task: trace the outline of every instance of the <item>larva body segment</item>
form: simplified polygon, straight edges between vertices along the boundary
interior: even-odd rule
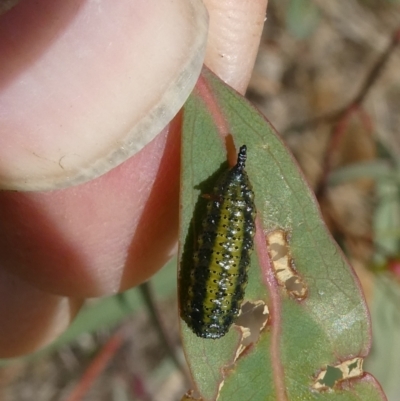
[[[216,183],[207,206],[207,213],[202,224],[202,230],[197,241],[197,249],[194,255],[189,284],[184,302],[181,306],[182,310],[182,316],[194,333],[200,337],[216,339],[225,335],[239,312],[247,282],[247,275],[255,230],[255,216],[254,195],[245,169],[246,153],[246,146],[242,146],[239,151],[237,163],[234,167],[223,174]]]

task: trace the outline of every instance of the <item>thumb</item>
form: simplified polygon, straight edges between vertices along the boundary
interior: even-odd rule
[[[82,0],[66,1],[29,0],[21,2],[0,18],[0,53],[2,57],[2,68],[0,74],[1,135],[0,158],[0,189],[45,190],[75,185],[105,173],[131,156],[153,139],[178,111],[194,85],[203,61],[206,40],[207,16],[199,1],[160,2],[155,0],[141,1]]]

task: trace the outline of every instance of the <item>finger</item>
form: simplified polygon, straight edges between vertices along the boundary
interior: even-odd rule
[[[108,173],[85,184],[63,190],[39,193],[0,192],[0,235],[4,240],[0,241],[0,259],[1,267],[48,292],[77,297],[89,297],[115,293],[138,284],[149,278],[171,258],[177,239],[178,223],[180,148],[179,129],[171,129],[162,133],[136,155]]]
[[[10,358],[28,353],[46,345],[60,335],[70,323],[75,316],[82,303],[81,301],[47,294],[40,291],[12,275],[0,270],[0,325],[1,329],[0,344],[0,358]]]
[[[70,1],[27,0],[21,2],[0,18],[0,51],[2,62],[0,73],[1,134],[0,139],[0,188],[27,190],[44,190],[64,187],[87,181],[108,171],[142,148],[157,135],[181,107],[194,85],[203,62],[207,30],[206,12],[200,0],[184,0],[164,2],[155,0],[141,1],[84,0]]]
[[[208,67],[222,79],[241,93],[245,92],[250,79],[258,49],[265,19],[268,0],[204,0],[205,4],[209,12],[210,18],[209,36],[205,62]]]

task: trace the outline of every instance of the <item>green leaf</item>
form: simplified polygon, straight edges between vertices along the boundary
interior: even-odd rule
[[[300,39],[304,39],[311,35],[319,24],[320,18],[319,11],[316,5],[312,1],[308,0],[290,0],[286,16],[286,23],[287,27],[292,34],[296,37]]]
[[[371,303],[371,317],[373,324],[373,342],[370,356],[367,358],[365,366],[377,377],[386,393],[388,400],[395,401],[399,399],[400,389],[399,373],[400,369],[400,338],[399,334],[400,330],[400,284],[389,274],[376,275],[374,282],[373,297]]]
[[[378,251],[375,256],[375,264],[381,264],[386,263],[387,257],[392,257],[397,255],[399,251],[400,239],[400,188],[396,180],[379,180],[376,184],[376,196],[378,200],[374,213],[373,220],[374,230],[374,238],[375,246]],[[384,254],[381,253],[383,249]]]
[[[337,185],[362,178],[371,178],[377,181],[389,181],[398,182],[400,178],[398,172],[391,167],[388,162],[381,160],[374,160],[372,161],[361,162],[339,168],[332,172],[329,176],[329,185]]]
[[[246,143],[248,156],[246,167],[254,191],[257,210],[257,230],[245,301],[262,301],[267,304],[270,316],[266,327],[261,332],[259,339],[235,360],[242,333],[238,326],[233,325],[228,334],[217,340],[198,338],[182,319],[181,326],[184,349],[195,384],[203,399],[224,401],[247,400],[384,400],[384,396],[374,378],[362,372],[356,377],[339,382],[332,380],[333,387],[317,390],[312,388],[318,380],[330,383],[324,372],[328,367],[331,371],[339,368],[342,362],[351,361],[344,371],[353,374],[370,349],[370,326],[367,309],[357,279],[324,225],[314,196],[308,187],[293,158],[268,122],[241,96],[225,85],[206,69],[184,109],[182,153],[181,226],[179,259],[182,268],[191,263],[195,241],[194,232],[198,232],[206,202],[201,195],[209,193],[218,174],[227,167],[227,148],[230,160],[235,154],[231,140],[237,149]],[[303,300],[294,299],[285,287],[276,282],[265,238],[276,232],[285,233],[290,254],[289,263],[307,287],[307,295]],[[186,288],[180,286],[181,295]]]

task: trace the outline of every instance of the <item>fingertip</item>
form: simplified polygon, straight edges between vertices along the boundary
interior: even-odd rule
[[[0,344],[0,358],[12,358],[33,352],[47,345],[57,338],[70,324],[82,305],[82,300],[73,299],[49,294],[39,290],[7,272],[0,270],[0,325],[1,329]]]
[[[196,82],[203,63],[207,36],[207,15],[201,0],[162,2],[155,0],[142,1],[78,0],[74,2],[39,0],[21,2],[6,14],[0,16],[0,54],[2,58],[0,73],[0,94],[2,134],[0,138],[0,188],[33,191],[58,189],[88,181],[105,173],[121,164],[155,138],[182,106]]]
[[[265,19],[266,11],[268,0],[243,1],[239,0],[205,0],[205,4],[209,12],[210,18],[209,37],[205,60],[205,64],[217,75],[225,82],[234,88],[240,93],[244,94],[247,88],[253,69],[258,50]]]

